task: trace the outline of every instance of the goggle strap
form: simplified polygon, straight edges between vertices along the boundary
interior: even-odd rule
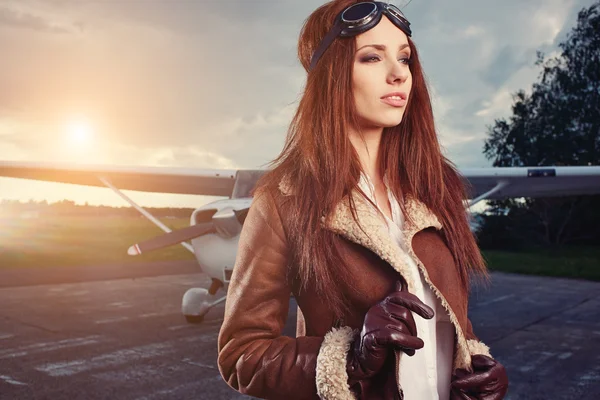
[[[321,57],[338,35],[339,35],[346,29],[348,29],[347,23],[342,22],[342,16],[348,9],[363,3],[357,3],[348,7],[339,14],[333,26],[320,43],[319,46],[312,56],[309,68],[309,72],[315,67]],[[376,4],[376,6],[374,10],[369,13],[366,17],[373,13],[384,14],[388,16],[396,26],[404,32],[407,36],[411,37],[410,24],[403,15],[402,11],[397,7],[388,3],[385,5],[381,2],[372,2]]]
[[[336,23],[334,25],[323,39],[311,59],[309,70],[310,71],[315,67],[318,61],[331,44],[336,37],[341,33],[344,28],[344,24]]]

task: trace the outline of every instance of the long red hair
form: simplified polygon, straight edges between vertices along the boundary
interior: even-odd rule
[[[352,92],[352,74],[356,39],[337,37],[313,69],[308,73],[305,89],[288,131],[284,148],[278,157],[271,161],[269,171],[261,176],[252,193],[265,189],[277,190],[281,178],[287,177],[292,186],[301,192],[301,196],[289,196],[285,211],[289,226],[290,264],[302,284],[314,283],[335,314],[342,316],[349,308],[340,288],[350,283],[333,240],[334,233],[322,228],[320,216],[329,214],[337,203],[353,190],[358,190],[370,201],[358,187],[361,170],[359,157],[347,135],[348,127],[358,127],[354,100],[347,94]],[[486,266],[470,228],[464,202],[467,198],[466,187],[455,166],[441,152],[436,133],[430,98],[416,47],[409,37],[412,62],[410,66],[413,84],[402,122],[398,126],[383,129],[378,155],[381,177],[386,170],[393,193],[397,199],[413,196],[434,212],[443,226],[444,238],[455,260],[464,290],[469,293],[471,271],[489,279]],[[334,0],[323,5],[314,11],[305,22],[299,38],[298,55],[301,63],[307,72],[313,52],[331,27],[337,13],[358,0]],[[357,220],[354,202],[350,202],[353,218]],[[400,200],[402,210],[405,215],[404,202]]]

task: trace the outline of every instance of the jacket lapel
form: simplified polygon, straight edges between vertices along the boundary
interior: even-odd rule
[[[389,234],[387,225],[370,203],[362,197],[358,191],[354,190],[351,194],[355,203],[357,215],[360,225],[353,219],[348,196],[340,201],[327,219],[326,215],[322,217],[322,225],[332,231],[355,243],[362,245],[372,251],[388,263],[407,280],[408,290],[414,293],[415,285],[407,261],[408,254],[400,249]],[[410,249],[413,236],[419,231],[428,227],[434,227],[439,230],[441,226],[436,216],[422,203],[415,199],[410,198],[405,201],[405,207],[413,224],[407,218],[402,229],[405,249]],[[280,182],[279,189],[285,195],[290,195],[293,191],[288,181],[284,179]]]
[[[470,364],[470,358],[466,338],[454,312],[440,290],[431,282],[427,270],[417,257],[412,247],[412,240],[415,234],[424,229],[431,227],[441,230],[442,226],[435,214],[428,209],[426,205],[414,198],[407,198],[404,203],[409,218],[405,218],[404,225],[402,229],[404,243],[402,247],[404,251],[395,243],[389,233],[386,223],[378,214],[371,204],[367,202],[357,190],[353,190],[351,194],[354,199],[357,216],[361,226],[353,219],[348,196],[339,202],[328,218],[322,217],[323,226],[353,242],[368,248],[388,263],[405,278],[409,292],[415,293],[415,285],[411,271],[406,257],[412,257],[421,271],[426,281],[449,314],[457,335],[457,352],[455,353],[454,368],[464,368]],[[294,192],[288,180],[284,178],[279,185],[280,191],[287,196]]]

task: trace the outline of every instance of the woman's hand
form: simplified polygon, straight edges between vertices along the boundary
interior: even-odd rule
[[[472,357],[473,374],[461,368],[453,375],[451,385],[451,400],[499,400],[504,398],[508,388],[508,378],[504,366],[486,355],[477,354]]]
[[[347,371],[351,382],[369,378],[376,374],[383,366],[390,350],[395,349],[403,351],[410,356],[414,355],[416,349],[421,349],[425,344],[417,335],[417,330],[411,311],[427,319],[431,319],[434,315],[434,311],[414,295],[408,292],[404,281],[399,281],[396,286],[396,291],[389,295],[383,300],[370,308],[366,314],[361,332],[352,343],[347,357]]]

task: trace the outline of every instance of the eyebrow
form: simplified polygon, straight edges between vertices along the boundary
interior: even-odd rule
[[[355,51],[357,52],[364,48],[369,47],[373,47],[379,50],[384,51],[386,48],[386,46],[382,44],[370,44],[361,47]],[[399,50],[403,50],[404,48],[409,47],[409,44],[406,43],[400,46]]]

